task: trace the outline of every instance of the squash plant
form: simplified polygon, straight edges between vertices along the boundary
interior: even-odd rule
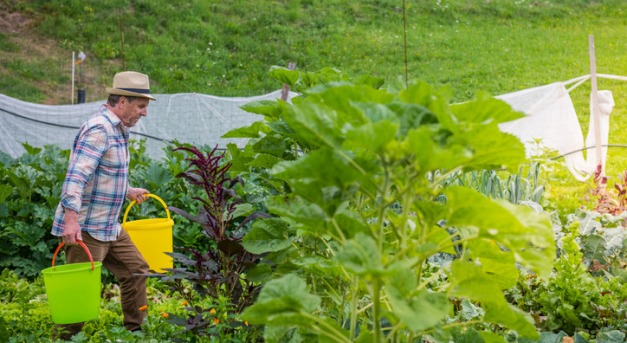
[[[366,78],[352,81],[338,70],[324,69],[317,74],[273,68],[270,75],[303,93],[289,103],[282,101],[262,101],[245,105],[246,110],[263,115],[266,120],[230,132],[225,136],[252,138],[244,150],[230,149],[234,166],[251,175],[261,175],[275,194],[267,199],[266,205],[273,218],[258,220],[244,239],[245,249],[265,257],[248,277],[266,281],[255,304],[244,311],[241,317],[252,324],[265,324],[264,338],[270,342],[284,341],[367,342],[396,341],[503,341],[499,331],[504,327],[516,331],[519,336],[538,338],[532,317],[506,302],[503,291],[516,285],[519,265],[543,276],[549,275],[555,255],[555,243],[548,216],[503,200],[490,199],[474,190],[459,186],[444,187],[442,182],[460,171],[505,168],[513,172],[525,159],[524,147],[515,137],[501,132],[497,124],[521,117],[505,103],[483,94],[464,104],[450,105],[448,92],[419,81],[401,90],[380,89],[377,80]],[[468,306],[476,306],[479,311],[468,319]]]
[[[35,278],[41,270],[50,266],[52,252],[58,243],[58,239],[49,233],[51,227],[55,209],[60,197],[60,191],[67,167],[67,159],[70,151],[62,150],[56,146],[46,146],[42,148],[33,147],[27,144],[22,144],[27,152],[18,158],[14,159],[4,154],[0,154],[0,268],[13,270],[21,277]]]

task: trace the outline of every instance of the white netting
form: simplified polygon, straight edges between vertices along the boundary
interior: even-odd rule
[[[163,147],[172,140],[199,145],[226,147],[226,143],[234,143],[241,147],[245,145],[247,139],[231,139],[219,138],[232,129],[247,126],[256,121],[262,120],[263,116],[246,112],[239,107],[252,101],[268,99],[273,100],[281,98],[281,89],[268,94],[254,97],[221,97],[192,93],[154,95],[157,100],[150,103],[147,116],[131,129],[131,139],[137,140],[146,139],[147,154],[153,158],[164,157]],[[39,105],[0,95],[0,150],[15,158],[26,152],[21,143],[27,143],[32,146],[57,145],[64,149],[70,149],[79,127],[89,116],[93,115],[106,100],[76,105]]]
[[[586,159],[582,150],[594,145],[594,123],[592,110],[590,116],[590,129],[585,140],[570,96],[569,91],[591,78],[587,75],[569,81],[559,82],[502,95],[496,97],[510,104],[513,108],[526,114],[525,118],[501,124],[501,130],[517,135],[525,145],[528,155],[532,156],[542,152],[544,148],[555,150],[564,157],[568,168],[578,180],[586,180],[594,172],[596,165],[596,149],[587,149]],[[263,119],[262,116],[245,112],[239,107],[252,101],[265,99],[272,100],[281,98],[281,89],[272,93],[255,97],[228,98],[192,93],[165,95],[155,95],[157,101],[151,103],[148,109],[148,117],[142,119],[137,126],[132,128],[131,138],[137,140],[146,139],[147,152],[150,157],[157,158],[164,156],[163,148],[167,141],[175,140],[192,144],[225,147],[227,143],[234,143],[243,148],[247,139],[227,139],[219,137],[232,129],[246,126]],[[0,95],[0,149],[15,158],[25,152],[22,146],[24,142],[36,147],[53,144],[65,149],[70,149],[78,127],[106,101],[75,105],[40,105],[26,102]],[[598,98],[601,127],[602,144],[607,146],[609,131],[609,116],[615,104],[610,91],[598,91]],[[627,77],[599,74],[598,77],[622,80],[627,80]],[[603,148],[603,160],[604,164],[607,148]],[[565,87],[572,83],[576,83],[570,90]],[[296,94],[290,93],[290,98]]]

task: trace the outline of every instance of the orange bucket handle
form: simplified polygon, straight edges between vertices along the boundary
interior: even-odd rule
[[[92,270],[94,270],[94,263],[93,258],[89,250],[85,244],[81,240],[77,240],[77,244],[81,246],[86,252],[88,256],[92,266]],[[64,245],[64,242],[61,242],[54,252],[52,260],[52,267],[54,267],[56,258],[60,250]]]
[[[169,210],[168,209],[164,201],[159,197],[153,194],[148,193],[147,196],[155,199],[159,201],[164,208],[166,212],[167,215],[167,219],[171,219]],[[127,217],[128,214],[131,208],[136,202],[136,201],[132,200],[126,210],[124,215],[122,224],[126,223]]]

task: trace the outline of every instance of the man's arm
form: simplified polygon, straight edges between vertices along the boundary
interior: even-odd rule
[[[76,244],[77,240],[82,240],[81,230],[80,226],[78,222],[78,216],[77,212],[66,208],[64,214],[64,225],[62,237],[65,244],[69,245]]]
[[[81,208],[84,190],[87,184],[94,173],[106,148],[107,132],[101,127],[95,127],[80,133],[75,144],[61,194],[61,205],[64,210],[64,221],[62,235],[63,242],[68,245],[75,244],[77,240],[82,240],[81,229],[78,219],[78,212]]]

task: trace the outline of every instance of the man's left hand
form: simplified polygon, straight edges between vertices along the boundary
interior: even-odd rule
[[[142,203],[148,198],[147,194],[151,193],[147,190],[142,188],[135,188],[129,187],[127,192],[127,196],[126,196],[129,200],[134,201],[138,204]]]

